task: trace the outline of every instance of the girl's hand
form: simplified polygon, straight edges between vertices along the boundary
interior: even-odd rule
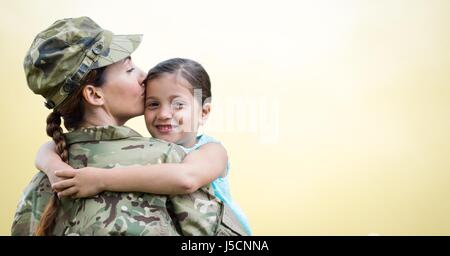
[[[50,182],[52,186],[57,183],[61,181],[66,180],[66,178],[58,177],[55,173],[55,171],[48,171],[50,172],[46,172],[48,173],[46,174],[49,179]]]
[[[104,190],[104,186],[101,178],[101,174],[105,171],[97,168],[89,167],[78,169],[70,169],[55,171],[55,175],[60,178],[65,178],[65,180],[60,181],[53,184],[52,188],[58,192],[58,197],[66,197],[70,196],[73,198],[81,198],[90,197],[98,194]]]

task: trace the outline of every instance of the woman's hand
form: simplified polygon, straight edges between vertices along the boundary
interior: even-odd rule
[[[55,171],[56,176],[65,180],[60,181],[53,184],[52,188],[58,192],[58,197],[66,197],[70,196],[73,198],[81,198],[90,197],[98,194],[104,190],[104,186],[101,174],[106,171],[98,168],[88,167],[78,169],[68,169]]]

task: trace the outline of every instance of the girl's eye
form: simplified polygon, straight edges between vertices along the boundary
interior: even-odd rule
[[[185,105],[183,103],[179,102],[175,102],[174,104],[173,102],[173,105],[176,110],[180,110],[183,109]]]
[[[154,109],[155,109],[160,105],[156,102],[152,102],[147,104],[147,108]]]
[[[131,68],[125,72],[130,73],[136,69],[134,68]]]

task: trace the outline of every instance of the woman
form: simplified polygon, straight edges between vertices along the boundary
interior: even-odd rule
[[[122,125],[128,120],[143,113],[144,103],[144,94],[143,81],[146,75],[132,63],[130,54],[138,47],[142,36],[134,35],[118,36],[100,27],[88,17],[79,18],[59,20],[50,27],[37,35],[24,61],[24,66],[28,84],[32,91],[45,97],[47,108],[54,109],[47,119],[47,133],[53,140],[62,159],[75,168],[90,166],[110,168],[120,165],[147,164],[166,162],[180,162],[185,155],[176,145],[154,139],[143,138],[138,133]],[[93,198],[72,200],[64,199],[60,201],[51,190],[49,179],[39,172],[26,189],[17,209],[12,229],[12,235],[178,235],[235,235],[246,234],[227,206],[215,197],[209,185],[189,195],[179,196],[164,196],[145,193],[122,193],[104,192]],[[63,134],[60,124],[62,118],[69,133]],[[48,177],[54,182],[56,177]]]

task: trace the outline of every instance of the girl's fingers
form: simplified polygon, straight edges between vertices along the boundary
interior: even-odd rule
[[[71,187],[69,188],[64,190],[60,192],[58,192],[58,196],[59,198],[74,195],[77,193],[78,193],[78,189],[75,187]]]
[[[66,170],[61,170],[55,171],[55,175],[58,177],[65,178],[71,178],[75,176],[77,171],[76,170],[72,170],[68,169]]]
[[[66,180],[60,181],[53,184],[52,187],[53,189],[57,191],[61,191],[69,188],[75,185],[75,183],[74,179],[68,179]]]

